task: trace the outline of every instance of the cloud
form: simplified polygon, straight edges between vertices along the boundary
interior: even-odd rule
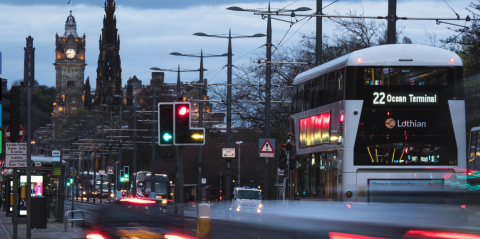
[[[200,60],[194,58],[170,56],[169,52],[199,53],[202,48],[205,53],[220,54],[227,52],[227,40],[223,39],[192,36],[196,32],[204,32],[208,34],[227,34],[230,28],[233,34],[247,34],[266,33],[266,21],[248,12],[233,12],[224,9],[234,5],[246,8],[266,8],[266,2],[256,3],[229,3],[207,2],[211,5],[198,5],[173,9],[151,9],[126,5],[122,5],[122,1],[117,1],[116,15],[118,32],[121,40],[120,50],[123,85],[129,77],[135,75],[147,85],[151,77],[150,67],[175,68],[179,65],[183,68],[198,69]],[[3,72],[0,76],[10,81],[23,78],[23,47],[25,47],[25,39],[29,34],[33,36],[36,50],[36,65],[35,78],[42,84],[55,85],[54,55],[55,47],[55,33],[62,35],[64,31],[64,25],[70,9],[69,5],[29,5],[25,6],[4,4],[0,6],[0,50],[3,54]],[[98,41],[103,25],[104,10],[98,5],[75,4],[74,8],[78,35],[86,34],[86,55],[87,63],[85,76],[90,76],[92,88],[95,84],[96,70],[99,51]],[[403,1],[397,4],[397,16],[416,17],[454,17],[453,12],[441,1]],[[434,21],[397,21],[405,26],[404,35],[411,37],[414,42],[422,44],[426,40],[425,29],[436,34],[439,40],[453,34],[443,25],[436,25]],[[254,53],[265,53],[265,48],[256,49],[265,44],[265,37],[256,39],[236,39],[232,41],[234,60],[255,49]],[[204,67],[210,70],[204,77],[210,79],[216,75],[213,81],[226,81],[226,71],[210,73],[215,69],[226,65],[226,58],[209,58],[204,61]],[[387,1],[363,1],[364,15],[385,16],[387,11]],[[323,11],[333,15],[335,9],[342,14],[350,9],[363,12],[359,1],[339,1]],[[273,21],[273,37],[274,43],[279,41],[290,27],[288,23]],[[284,45],[296,44],[299,39],[299,33],[309,33],[315,30],[315,19],[311,19]],[[460,0],[455,2],[458,7],[457,12],[464,18],[467,14],[465,8],[471,0]],[[303,6],[315,9],[316,1],[300,1],[288,7],[295,8]],[[323,20],[324,34],[333,35],[335,28],[331,21]],[[190,81],[198,78],[198,73],[182,73],[182,81]],[[176,73],[166,73],[166,82],[176,82]],[[236,64],[249,63],[250,53],[234,63]],[[303,22],[293,26],[285,40],[301,26]],[[272,7],[284,7],[286,2],[271,2]]]

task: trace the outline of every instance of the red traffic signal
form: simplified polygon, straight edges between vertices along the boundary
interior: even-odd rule
[[[189,113],[189,109],[185,106],[182,106],[180,107],[178,112],[180,116],[184,116],[188,114]]]

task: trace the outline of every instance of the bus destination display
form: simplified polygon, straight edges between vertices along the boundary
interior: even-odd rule
[[[438,104],[437,93],[393,93],[377,92],[373,92],[373,105],[390,105],[394,104],[399,105],[434,105]]]

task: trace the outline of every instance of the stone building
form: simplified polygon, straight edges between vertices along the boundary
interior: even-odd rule
[[[99,43],[100,53],[98,59],[96,86],[96,93],[94,101],[96,105],[105,104],[120,104],[120,99],[112,97],[115,95],[122,95],[121,62],[119,53],[120,45],[120,38],[118,34],[118,30],[116,27],[116,17],[114,14],[116,5],[114,0],[108,0],[104,2],[105,15],[103,21],[102,33],[100,36]],[[108,102],[108,98],[112,98],[112,102]]]
[[[55,42],[55,63],[54,63],[56,74],[56,99],[54,111],[54,116],[61,114],[67,114],[73,112],[74,110],[83,108],[84,86],[85,56],[85,47],[86,41],[85,33],[82,38],[78,36],[76,29],[76,22],[71,10],[70,13],[65,23],[65,32],[61,37],[56,33]]]

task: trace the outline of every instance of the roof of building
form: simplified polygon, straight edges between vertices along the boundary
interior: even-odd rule
[[[70,14],[67,18],[66,22],[65,23],[65,30],[64,37],[67,38],[71,33],[76,39],[78,36],[76,30],[76,22],[74,16],[73,17],[72,12],[70,9]]]

